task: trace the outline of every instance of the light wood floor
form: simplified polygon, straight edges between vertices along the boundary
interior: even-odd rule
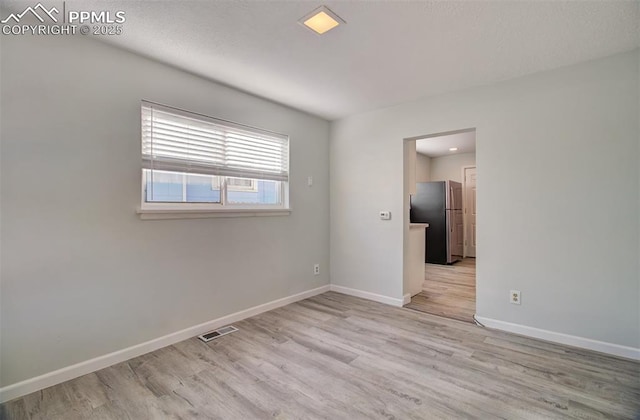
[[[476,275],[475,258],[466,258],[451,265],[425,264],[425,279],[422,292],[414,296],[406,307],[412,309],[431,314],[473,323],[476,306]]]
[[[484,419],[631,418],[640,411],[640,363],[489,330],[470,324],[329,292],[237,323],[240,331],[205,344],[194,338],[7,403],[1,408],[5,418],[16,419],[267,419],[432,419],[479,418]]]

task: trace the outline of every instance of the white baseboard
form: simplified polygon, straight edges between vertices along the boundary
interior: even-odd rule
[[[152,340],[101,356],[63,368],[32,378],[0,388],[0,404],[8,401],[107,367],[176,343],[235,322],[320,294],[330,290],[330,286],[327,285],[279,299],[244,310],[213,320],[178,331]]]
[[[329,290],[344,294],[378,302],[397,307],[402,307],[404,299],[394,298],[365,291],[350,288],[331,284]]]
[[[405,294],[403,297],[403,306],[410,303],[411,301],[411,294]]]
[[[576,336],[566,334],[507,322],[479,316],[474,317],[486,327],[552,342],[599,352],[634,360],[640,360],[640,349]]]

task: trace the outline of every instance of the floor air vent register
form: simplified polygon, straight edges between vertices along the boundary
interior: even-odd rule
[[[204,342],[208,342],[215,339],[239,330],[233,326],[226,326],[204,334],[198,336],[198,338]]]

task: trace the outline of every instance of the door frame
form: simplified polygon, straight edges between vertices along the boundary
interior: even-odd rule
[[[402,286],[403,305],[409,303],[411,298],[408,286],[409,282],[410,270],[409,242],[410,214],[410,196],[413,192],[415,188],[409,180],[411,170],[415,170],[415,166],[410,162],[410,150],[415,147],[415,142],[419,140],[466,132],[476,132],[476,150],[477,148],[477,127],[471,127],[469,128],[439,132],[403,138],[402,140],[403,146],[403,163],[402,167],[403,175],[403,183],[402,206],[403,212],[402,216],[403,234],[403,268],[402,273],[403,277]]]
[[[466,175],[465,173],[466,169],[474,168],[477,172],[477,162],[476,165],[463,166],[461,169],[461,174],[463,193],[463,228],[464,232],[463,237],[464,244],[463,245],[463,258],[467,258],[467,246],[466,246],[468,239],[468,224],[466,214],[467,216],[467,204],[468,206],[466,195],[467,197],[466,190]]]

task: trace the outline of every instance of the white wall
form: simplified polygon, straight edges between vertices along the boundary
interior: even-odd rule
[[[65,36],[2,37],[1,119],[2,257],[1,286],[1,382],[3,386],[174,332],[230,313],[327,284],[329,259],[328,122],[260,99],[94,41]],[[291,135],[291,203],[294,213],[285,217],[272,217],[142,221],[135,212],[140,200],[140,99],[147,99]],[[321,264],[321,276],[312,276],[312,265]],[[307,175],[314,176],[314,187],[307,187]]]
[[[416,155],[416,182],[427,182],[431,181],[430,175],[431,171],[431,166],[432,158],[422,154],[418,153]]]
[[[478,215],[477,312],[480,316],[636,348],[640,347],[639,285],[639,199],[638,50],[630,53],[471,90],[431,98],[349,117],[332,123],[330,155],[331,169],[331,283],[397,298],[402,297],[403,261],[403,239],[407,229],[407,203],[401,190],[403,171],[403,139],[407,138],[477,127]],[[521,306],[508,304],[509,289],[522,291]],[[385,208],[400,216],[386,222],[379,220],[376,213]]]
[[[462,182],[462,168],[466,166],[475,166],[476,162],[476,158],[475,153],[460,153],[451,155],[437,157],[431,159],[430,176],[431,181],[442,181],[451,180],[459,182]]]

